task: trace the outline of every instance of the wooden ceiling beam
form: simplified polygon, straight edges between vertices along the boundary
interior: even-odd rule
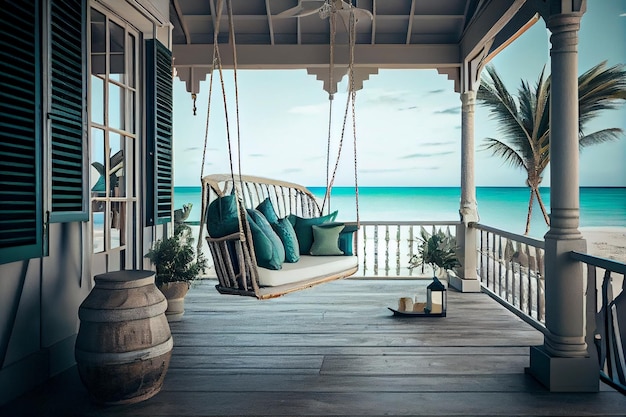
[[[459,66],[461,61],[459,46],[455,44],[401,45],[380,45],[360,44],[355,46],[355,66],[360,67],[393,68],[438,68]],[[327,67],[329,56],[329,45],[247,45],[237,44],[237,50],[238,68],[247,69],[299,69],[316,67],[320,66]],[[191,45],[174,45],[173,50],[176,66],[184,67],[191,66],[211,66],[212,44],[193,44]],[[348,47],[344,45],[335,45],[335,65],[348,65]],[[228,48],[221,49],[222,65],[226,68],[232,67],[232,51]]]

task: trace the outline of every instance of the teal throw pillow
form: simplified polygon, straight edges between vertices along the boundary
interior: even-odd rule
[[[343,251],[339,249],[339,234],[344,228],[343,224],[331,227],[322,227],[315,225],[312,226],[313,238],[313,242],[311,247],[310,254],[316,256],[343,255]]]
[[[285,262],[290,263],[295,263],[299,261],[300,257],[300,253],[298,241],[293,227],[287,218],[283,218],[272,224],[272,227],[281,240],[283,244],[285,252]]]
[[[247,215],[247,221],[250,228],[257,266],[269,269],[278,270],[282,268],[282,264],[278,262],[275,256],[273,245],[271,241],[250,215]]]
[[[340,232],[339,237],[339,249],[343,251],[346,256],[354,256],[353,247],[353,243],[354,239],[353,235],[359,228],[355,225],[345,225],[344,229]],[[343,225],[343,223],[335,222],[327,222],[319,226],[322,227],[332,227],[340,225]]]
[[[269,269],[281,269],[282,265],[285,260],[285,250],[282,242],[262,213],[253,209],[248,209],[247,212],[249,217],[251,217],[256,225],[269,240],[271,244],[272,256],[271,264],[279,267]]]
[[[336,211],[324,216],[312,218],[304,218],[296,216],[296,220],[294,228],[298,241],[301,255],[305,255],[310,254],[310,250],[313,242],[313,237],[312,226],[334,221],[338,212]]]
[[[211,202],[207,210],[206,217],[207,230],[210,236],[214,238],[222,237],[239,231],[239,223],[238,218],[236,196],[234,195],[227,195],[229,196],[219,197]]]
[[[278,217],[271,201],[268,197],[259,204],[256,208],[256,210],[260,211],[266,218],[270,224],[274,224],[274,223],[278,222]]]

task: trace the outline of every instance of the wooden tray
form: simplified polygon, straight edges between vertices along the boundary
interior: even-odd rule
[[[394,316],[407,317],[443,317],[447,316],[443,312],[437,313],[427,313],[422,309],[425,307],[425,303],[417,303],[418,307],[418,310],[408,311],[398,310],[388,307],[389,310],[393,312]],[[421,311],[419,310],[421,307]]]

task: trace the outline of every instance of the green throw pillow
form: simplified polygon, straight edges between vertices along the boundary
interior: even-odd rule
[[[247,209],[248,217],[252,219],[254,223],[257,227],[270,242],[271,259],[267,263],[270,267],[261,264],[261,262],[257,257],[257,263],[261,266],[270,269],[281,269],[282,265],[285,260],[285,250],[282,242],[273,229],[263,214],[257,210]],[[255,230],[251,228],[253,235],[253,242],[255,246],[255,255],[257,252],[256,245],[256,241],[254,237]],[[260,244],[265,245],[267,244],[264,240],[259,238]],[[263,252],[267,249],[263,248]]]
[[[210,204],[207,210],[206,217],[207,231],[211,237],[216,238],[226,236],[230,234],[235,233],[239,230],[239,225],[237,209],[236,196],[234,195],[227,195],[229,196],[219,197]]]
[[[259,204],[256,208],[256,210],[260,211],[266,218],[270,224],[274,224],[274,223],[278,222],[278,217],[271,201],[268,197]]]
[[[304,218],[297,216],[294,228],[298,241],[300,249],[300,254],[303,255],[309,254],[313,241],[313,237],[312,226],[334,221],[337,215],[338,211],[333,212],[324,216],[312,218]]]
[[[272,227],[283,243],[285,252],[285,262],[292,263],[298,262],[300,258],[299,244],[293,227],[287,218],[283,218],[272,224]]]
[[[322,227],[315,225],[312,226],[313,242],[310,250],[310,254],[316,256],[343,255],[343,251],[339,249],[339,235],[344,228],[343,224],[331,227]]]
[[[339,249],[343,251],[345,256],[354,256],[353,247],[353,242],[354,240],[353,235],[359,228],[355,225],[345,225],[344,229],[340,232],[339,237]],[[340,225],[344,225],[343,223],[335,222],[329,222],[320,225],[320,227],[324,227],[324,228],[337,226]]]

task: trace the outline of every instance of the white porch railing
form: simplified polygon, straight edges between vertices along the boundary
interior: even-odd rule
[[[355,275],[357,277],[370,277],[391,278],[433,276],[432,270],[428,265],[412,269],[408,268],[410,258],[417,253],[417,249],[420,242],[420,230],[423,226],[429,234],[433,227],[444,230],[449,229],[451,235],[456,236],[456,228],[460,223],[456,221],[362,221],[357,236],[357,253],[359,257],[359,269]]]
[[[478,272],[483,289],[538,330],[545,331],[545,283],[544,260],[544,241],[515,234],[480,224],[470,226],[478,230],[479,240],[477,249],[478,257]]]

